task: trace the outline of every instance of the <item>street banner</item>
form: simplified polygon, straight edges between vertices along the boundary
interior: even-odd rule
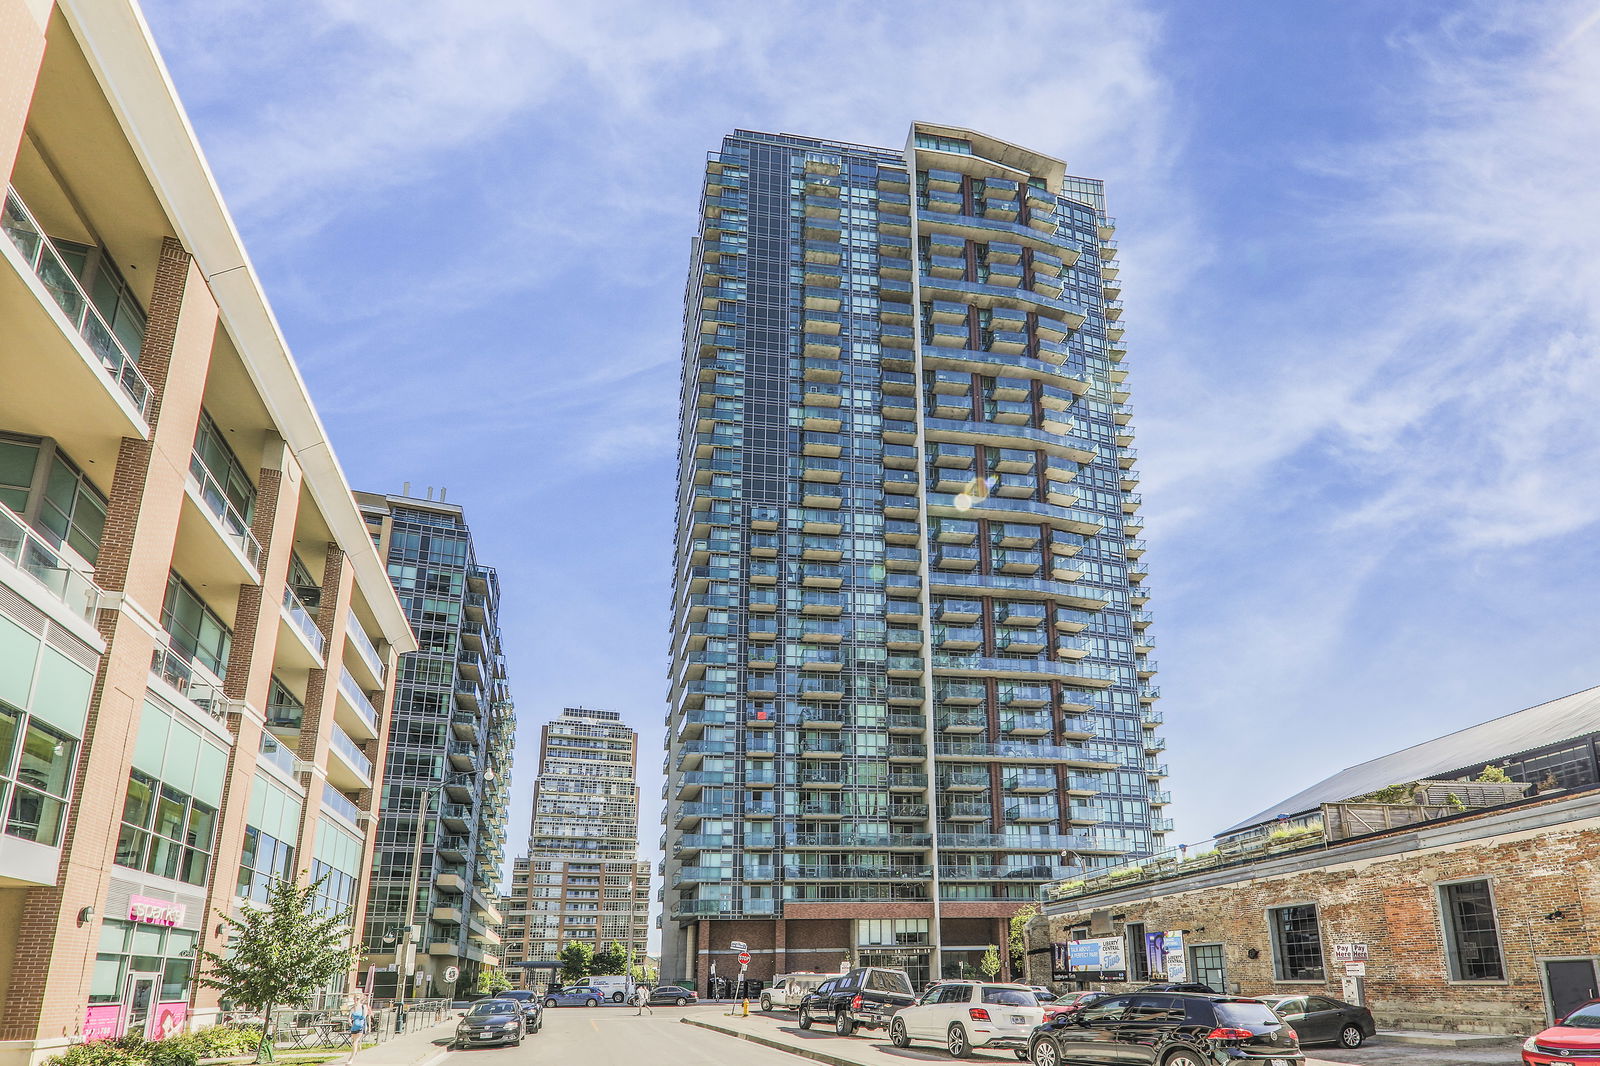
[[[1182,931],[1168,931],[1163,938],[1164,970],[1168,981],[1177,982],[1184,982],[1188,981],[1185,949]]]
[[[1145,934],[1146,971],[1152,976],[1165,973],[1166,961],[1165,942],[1166,934],[1161,932],[1154,932]]]
[[[1052,944],[1052,980],[1120,981],[1126,979],[1126,966],[1123,940],[1118,937],[1109,937]]]

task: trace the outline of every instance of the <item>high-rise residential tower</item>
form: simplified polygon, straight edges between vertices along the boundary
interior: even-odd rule
[[[196,983],[199,952],[226,950],[218,916],[263,903],[276,882],[321,878],[320,910],[354,912],[351,940],[359,929],[394,659],[415,645],[312,403],[136,5],[128,0],[0,0],[0,676],[0,1065],[36,1064],[84,1040],[161,1035],[218,1019],[218,993]],[[336,1005],[355,968],[324,989]]]
[[[600,953],[618,943],[639,966],[648,952],[649,863],[639,860],[638,791],[636,775],[637,736],[616,711],[569,707],[541,728],[540,766],[533,794],[533,811],[527,857],[515,860],[512,892],[504,899],[506,964],[555,961],[566,943],[583,940]],[[542,975],[523,968],[525,985],[540,984]]]
[[[361,492],[355,496],[420,646],[400,659],[365,934],[368,963],[384,971],[375,975],[375,994],[392,997],[405,974],[413,977],[407,995],[466,995],[482,968],[500,966],[498,902],[504,858],[515,716],[507,684],[499,628],[500,588],[496,571],[479,563],[462,507],[431,495],[427,499]],[[453,985],[446,977],[453,966],[459,975]]]
[[[917,980],[973,972],[988,944],[1006,944],[1005,920],[1047,881],[1159,847],[1165,822],[1144,577],[1113,232],[1099,180],[1068,176],[1062,160],[970,130],[916,123],[902,151],[739,130],[709,156],[687,291],[669,707],[662,978],[698,981],[735,972],[730,942],[749,944],[751,978],[797,969],[834,970],[844,961],[902,966]]]

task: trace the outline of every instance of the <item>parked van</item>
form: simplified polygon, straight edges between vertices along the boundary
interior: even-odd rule
[[[629,999],[635,989],[635,983],[632,978],[624,975],[605,975],[601,976],[591,976],[585,979],[584,984],[602,990],[613,1003],[624,1003]]]
[[[776,976],[772,986],[761,993],[759,1002],[761,1010],[770,1011],[775,1009],[792,1010],[797,1009],[803,997],[830,977],[838,975],[807,972],[800,972]]]

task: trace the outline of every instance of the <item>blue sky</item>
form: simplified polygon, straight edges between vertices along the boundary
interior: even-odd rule
[[[646,852],[654,852],[665,673],[681,298],[704,153],[735,126],[898,146],[913,118],[972,126],[1064,156],[1074,172],[1104,178],[1118,231],[1178,840],[1195,841],[1349,763],[1594,684],[1600,408],[1600,31],[1595,4],[1407,3],[877,3],[446,3],[315,0],[289,6],[147,0],[148,16],[353,484],[378,490],[447,485],[503,579],[505,635],[522,736],[511,841],[525,835],[537,723],[569,703],[620,709],[643,733]]]

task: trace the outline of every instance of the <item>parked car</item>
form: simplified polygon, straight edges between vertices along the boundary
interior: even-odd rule
[[[832,1023],[838,1036],[850,1036],[859,1028],[885,1028],[895,1012],[914,1003],[916,999],[908,976],[904,971],[873,967],[860,967],[824,982],[802,999],[799,1009],[799,1028],[808,1030],[815,1022]]]
[[[492,998],[473,1003],[462,1016],[457,1027],[452,1046],[458,1049],[469,1046],[502,1045],[520,1045],[525,1032],[522,1005],[514,999]]]
[[[1033,1031],[1028,1053],[1033,1066],[1063,1066],[1093,1063],[1140,1064],[1144,1066],[1237,1066],[1243,1061],[1265,1066],[1288,1066],[1305,1062],[1292,1027],[1260,1000],[1216,995],[1156,992],[1112,995],[1077,1010],[1057,1015]]]
[[[598,1006],[606,996],[602,990],[590,985],[575,985],[547,993],[544,999],[545,1008],[563,1006]]]
[[[775,1009],[792,1010],[797,1009],[805,995],[812,991],[829,978],[827,974],[805,972],[780,975],[775,978],[773,985],[762,991],[759,998],[760,1010],[771,1011]]]
[[[1035,994],[1036,998],[1041,1005],[1055,1002],[1060,998],[1057,994],[1042,986],[1028,986]]]
[[[654,1005],[674,1004],[680,1006],[684,1006],[697,1001],[698,997],[697,993],[682,986],[670,985],[662,985],[651,989],[648,1000],[649,1004]]]
[[[1318,995],[1296,996],[1269,995],[1258,997],[1270,1006],[1294,1028],[1302,1045],[1317,1043],[1336,1043],[1346,1048],[1358,1048],[1366,1040],[1376,1035],[1376,1026],[1371,1012],[1368,1008]]]
[[[1067,992],[1054,1001],[1042,1004],[1047,1020],[1055,1015],[1071,1012],[1096,1001],[1106,998],[1111,993],[1090,991]]]
[[[895,1047],[906,1048],[916,1040],[937,1041],[944,1044],[953,1058],[967,1058],[974,1048],[1011,1049],[1019,1059],[1026,1060],[1030,1034],[1046,1017],[1033,989],[1024,985],[983,982],[951,981],[934,987],[913,1005],[899,1009],[890,1019],[889,1036]]]
[[[1592,1000],[1579,1006],[1553,1025],[1527,1039],[1522,1047],[1522,1062],[1527,1066],[1557,1066],[1600,1056],[1600,1000]]]
[[[514,1000],[520,1004],[523,1011],[525,1032],[529,1035],[538,1033],[542,1027],[543,1000],[537,991],[524,989],[502,991],[496,998]]]
[[[1195,982],[1154,982],[1143,986],[1133,991],[1140,992],[1182,992],[1208,994],[1218,994],[1217,990],[1203,983]]]

